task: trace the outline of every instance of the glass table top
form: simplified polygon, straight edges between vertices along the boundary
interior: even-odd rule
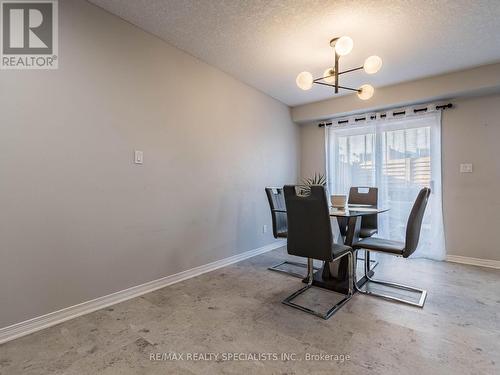
[[[341,217],[350,217],[370,215],[377,214],[385,212],[390,210],[387,208],[375,207],[367,205],[349,205],[343,208],[337,208],[331,207],[329,208],[330,216]]]
[[[377,214],[389,211],[389,208],[384,208],[376,207],[368,205],[349,205],[343,208],[339,208],[329,207],[330,216],[337,217],[353,217],[369,215]],[[275,212],[282,212],[286,213],[286,209],[276,209]]]

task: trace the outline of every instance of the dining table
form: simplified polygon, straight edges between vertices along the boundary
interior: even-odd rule
[[[377,215],[389,211],[389,208],[377,207],[368,205],[350,204],[342,208],[329,207],[329,212],[331,219],[336,219],[338,226],[332,226],[335,242],[351,246],[359,239],[362,217],[368,215]],[[334,262],[323,262],[323,266],[314,274],[313,285],[341,293],[346,294],[348,290],[348,262],[346,256]],[[356,281],[358,286],[362,286],[368,280],[364,276]],[[368,256],[367,261],[370,262],[369,254],[365,253],[365,257]],[[279,212],[287,212],[283,209],[275,211]]]

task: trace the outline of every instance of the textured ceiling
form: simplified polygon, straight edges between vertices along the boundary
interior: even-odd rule
[[[381,56],[385,64],[378,74],[370,76],[361,71],[342,76],[341,84],[355,87],[367,82],[377,87],[500,61],[500,0],[410,0],[406,1],[368,0],[346,1],[326,0],[90,0],[95,4],[111,12],[189,53],[291,106],[332,97],[331,88],[316,86],[309,91],[302,91],[295,84],[295,76],[304,69],[319,77],[332,62],[332,50],[328,43],[332,36],[350,35],[354,41],[354,50],[341,60],[341,69],[362,65],[365,58],[373,54]]]

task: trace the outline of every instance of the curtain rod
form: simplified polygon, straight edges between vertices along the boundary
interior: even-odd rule
[[[454,107],[452,103],[441,105],[437,105],[435,108],[438,110],[443,110]],[[422,108],[417,108],[413,110],[414,113],[427,112],[429,107],[424,107]],[[391,116],[398,116],[407,114],[405,109],[401,111],[394,111]],[[323,122],[318,124],[319,127],[331,126],[334,123],[331,121],[329,122]],[[361,117],[353,119],[355,122],[368,120],[366,116]],[[336,124],[345,124],[349,122],[349,120],[338,120]],[[387,112],[380,114],[380,118],[387,118]],[[376,115],[371,115],[370,118],[372,120],[376,118]]]

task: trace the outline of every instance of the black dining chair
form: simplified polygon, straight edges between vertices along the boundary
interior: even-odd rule
[[[418,245],[424,213],[431,191],[429,188],[423,188],[420,191],[414,203],[407,222],[405,242],[400,242],[381,238],[369,237],[361,239],[353,244],[353,248],[355,253],[359,250],[365,250],[367,255],[370,252],[378,252],[408,258],[416,249]],[[356,280],[356,266],[354,269],[354,283],[356,290],[362,293],[400,302],[420,307],[423,307],[427,294],[425,290],[420,289],[400,284],[373,279],[369,274],[370,272],[368,264],[365,256],[364,269],[364,273],[367,280],[364,290],[358,287]],[[392,288],[414,292],[420,295],[418,302],[413,301],[400,297],[392,296],[388,294],[378,293],[368,288],[370,283],[380,284]]]
[[[365,187],[359,186],[357,187],[351,187],[349,191],[348,202],[349,205],[368,205],[377,208],[378,206],[378,187]],[[360,239],[370,237],[378,233],[378,214],[366,215],[362,216],[359,234]],[[368,257],[369,261],[370,261],[371,269],[375,268],[378,264],[378,262]],[[356,258],[357,261],[364,261],[365,259],[358,256]]]
[[[378,188],[374,187],[351,187],[349,192],[348,203],[350,205],[368,205],[374,207],[378,207]],[[361,238],[365,238],[370,237],[374,235],[378,232],[378,215],[366,215],[362,217],[361,222],[361,226],[359,235]]]
[[[307,285],[283,300],[284,304],[325,319],[329,318],[353,296],[353,251],[351,247],[334,243],[329,212],[328,201],[325,189],[322,185],[312,185],[308,195],[299,195],[295,186],[288,185],[284,187],[284,193],[287,213],[288,229],[288,235],[287,250],[288,254],[307,258],[308,269],[307,276]],[[325,313],[322,313],[292,302],[297,297],[312,287],[314,274],[313,265],[313,259],[329,262],[338,260],[344,256],[348,256],[348,275],[349,281],[348,292],[341,301],[337,303]],[[330,293],[336,292],[324,291]]]
[[[265,190],[271,212],[273,235],[275,239],[286,239],[288,231],[286,209],[283,188],[266,187]],[[287,274],[295,277],[302,278],[307,277],[306,272],[307,264],[287,260],[270,267],[267,269],[274,271]],[[292,266],[292,268],[302,268],[305,270],[302,274],[295,272],[286,269],[286,266]],[[319,270],[318,266],[313,268],[315,271]]]

